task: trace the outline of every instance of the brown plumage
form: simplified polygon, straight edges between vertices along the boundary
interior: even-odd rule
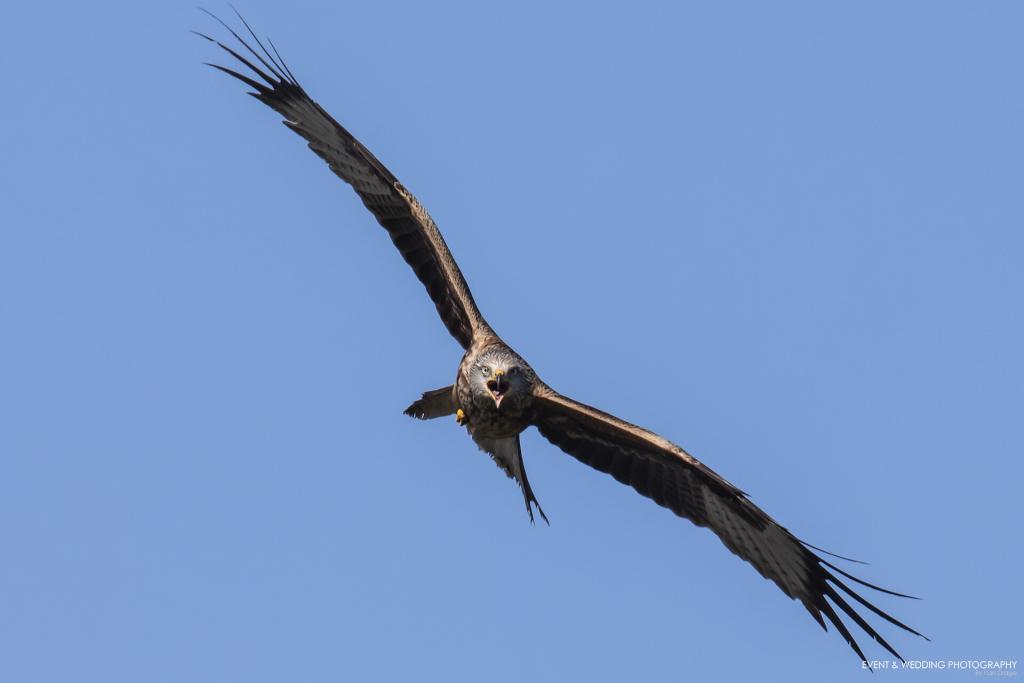
[[[256,49],[221,22],[239,42],[244,54],[205,35],[253,72],[252,77],[219,65],[211,65],[254,88],[251,94],[283,116],[285,125],[307,140],[309,147],[360,196],[425,287],[447,329],[465,350],[453,385],[427,392],[406,410],[406,414],[425,420],[454,414],[480,448],[491,455],[498,466],[518,483],[532,521],[534,506],[547,522],[527,478],[518,434],[534,425],[546,439],[578,460],[612,477],[698,526],[709,528],[729,549],[778,586],[789,597],[799,601],[822,627],[831,622],[862,660],[866,657],[838,613],[843,613],[896,658],[899,654],[852,606],[848,599],[901,629],[921,635],[860,596],[843,579],[889,594],[909,597],[861,581],[827,561],[752,503],[742,491],[673,443],[656,434],[559,394],[540,380],[529,364],[502,341],[481,316],[462,274],[430,215],[377,158],[308,96],[273,47],[269,52],[245,23]]]

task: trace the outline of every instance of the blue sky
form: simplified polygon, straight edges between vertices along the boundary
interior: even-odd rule
[[[12,4],[0,26],[5,67],[0,263],[0,679],[11,681],[247,681],[432,680],[868,680],[846,645],[702,531],[556,450],[531,431],[523,439],[532,484],[553,524],[531,528],[516,490],[450,420],[416,423],[400,413],[421,391],[450,383],[460,356],[418,283],[355,196],[239,85],[200,64],[224,58],[186,29],[219,30],[189,3]],[[488,320],[558,390],[660,432],[712,465],[794,533],[822,547],[871,561],[862,578],[925,597],[921,603],[880,597],[879,604],[934,638],[931,643],[882,629],[908,660],[1021,659],[1021,520],[1024,293],[1024,9],[1015,2],[543,4],[415,3],[268,3],[249,0],[239,6],[262,34],[270,34],[310,93],[356,134],[422,199],[440,225]],[[965,678],[971,672],[879,672],[879,678]]]

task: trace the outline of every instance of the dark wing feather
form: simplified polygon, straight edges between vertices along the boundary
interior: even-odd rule
[[[221,21],[245,50],[244,54],[203,34],[196,34],[217,44],[252,72],[252,77],[223,66],[210,64],[215,68],[238,79],[254,90],[251,94],[283,116],[284,124],[308,141],[308,146],[329,165],[332,170],[355,190],[365,205],[385,229],[432,299],[446,328],[464,348],[468,348],[477,335],[491,333],[475,304],[467,284],[436,225],[419,202],[375,156],[310,97],[298,83],[273,46],[273,57],[250,30],[259,50],[253,48],[234,31]]]
[[[560,395],[542,384],[536,391],[534,424],[545,438],[580,461],[611,476],[698,526],[710,528],[729,550],[751,564],[761,575],[772,581],[789,597],[800,601],[816,621],[825,629],[824,615],[863,661],[864,654],[832,604],[895,657],[901,656],[846,600],[843,594],[894,625],[917,635],[921,634],[892,617],[859,595],[828,569],[871,588],[903,597],[911,597],[876,587],[856,579],[817,556],[807,546],[750,501],[743,492],[676,445],[655,434],[596,409]]]

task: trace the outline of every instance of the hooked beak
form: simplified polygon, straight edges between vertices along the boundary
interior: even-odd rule
[[[491,394],[497,408],[500,408],[500,405],[509,387],[509,383],[505,377],[504,371],[496,370],[492,378],[487,381],[486,385]]]

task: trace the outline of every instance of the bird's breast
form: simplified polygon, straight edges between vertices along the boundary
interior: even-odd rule
[[[473,436],[492,438],[503,438],[519,435],[529,424],[529,405],[518,397],[510,396],[503,400],[500,407],[496,406],[492,397],[488,395],[481,396],[470,392],[458,391],[458,399],[466,417],[465,424]]]

